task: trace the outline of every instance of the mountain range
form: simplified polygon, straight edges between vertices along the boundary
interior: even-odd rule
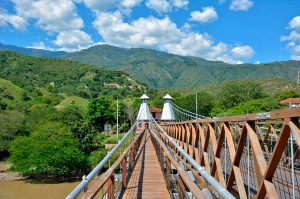
[[[196,57],[185,56],[181,56],[155,50],[139,48],[133,48],[129,49],[116,47],[107,45],[98,45],[74,53],[58,52],[30,49],[23,50],[30,55],[37,56],[46,56],[79,61],[79,62],[101,66],[108,69],[124,71],[133,77],[133,78],[154,88],[176,88],[195,87],[205,85],[211,83],[218,83],[226,80],[245,79],[261,79],[279,77],[291,80],[296,80],[300,65],[300,61],[286,61],[258,64],[243,64],[235,65],[217,61],[211,61]],[[20,47],[17,47],[19,53],[23,53]],[[16,51],[13,47],[8,50]]]

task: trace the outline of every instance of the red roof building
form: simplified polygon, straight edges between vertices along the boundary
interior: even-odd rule
[[[290,98],[280,101],[281,104],[288,104],[290,108],[294,107],[298,107],[300,103],[300,98]]]
[[[160,121],[161,119],[162,113],[162,109],[155,107],[151,107],[150,110],[150,112],[153,117],[156,121]]]

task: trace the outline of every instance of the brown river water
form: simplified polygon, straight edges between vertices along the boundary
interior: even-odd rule
[[[66,197],[70,191],[74,189],[79,183],[79,182],[66,183],[50,184],[35,184],[27,182],[23,180],[0,180],[0,199],[62,199]]]

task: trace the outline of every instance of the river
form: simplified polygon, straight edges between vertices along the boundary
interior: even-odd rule
[[[62,199],[66,197],[70,191],[76,187],[79,183],[79,182],[68,183],[48,184],[35,184],[27,182],[23,180],[2,180],[4,181],[0,181],[0,199],[58,199]]]

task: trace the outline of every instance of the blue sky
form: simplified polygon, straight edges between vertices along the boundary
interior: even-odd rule
[[[0,5],[0,42],[25,47],[30,47],[53,50],[63,50],[71,52],[83,49],[98,44],[108,44],[125,48],[138,47],[155,49],[181,55],[187,55],[200,57],[211,60],[218,60],[230,63],[256,63],[286,60],[300,60],[300,0],[34,0],[1,0]]]

